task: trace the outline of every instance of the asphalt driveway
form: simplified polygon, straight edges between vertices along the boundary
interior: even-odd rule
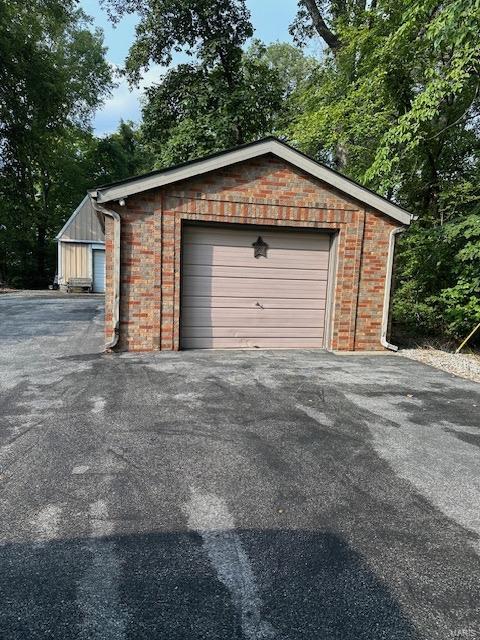
[[[480,386],[398,356],[343,356],[311,351],[202,352],[102,355],[102,303],[98,297],[3,295],[0,299],[0,484],[0,637],[4,639],[153,639],[472,640],[480,638]]]

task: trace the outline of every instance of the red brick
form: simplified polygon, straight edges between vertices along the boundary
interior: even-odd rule
[[[399,225],[384,215],[369,209],[321,182],[273,157],[266,156],[237,165],[142,194],[128,196],[127,207],[112,205],[122,217],[121,309],[120,349],[139,351],[179,349],[181,242],[181,221],[225,222],[279,226],[313,227],[338,232],[338,252],[335,299],[331,347],[335,349],[381,349],[380,336],[386,260],[390,230]],[[112,338],[112,307],[113,257],[112,222],[108,217],[106,221],[106,339]]]

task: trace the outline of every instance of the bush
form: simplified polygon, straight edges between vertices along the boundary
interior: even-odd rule
[[[473,213],[465,217],[433,228],[423,228],[419,225],[412,227],[399,242],[397,264],[396,262],[397,283],[392,309],[393,320],[409,334],[417,336],[428,335],[442,335],[448,338],[458,339],[465,336],[480,320],[480,213]]]

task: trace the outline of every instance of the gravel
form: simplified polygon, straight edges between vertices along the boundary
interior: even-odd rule
[[[419,361],[463,378],[471,380],[480,383],[480,357],[473,354],[451,353],[436,349],[414,348],[416,349],[402,349],[398,354],[414,360]]]

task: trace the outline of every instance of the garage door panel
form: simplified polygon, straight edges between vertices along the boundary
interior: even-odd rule
[[[284,327],[269,327],[265,328],[259,327],[184,327],[183,334],[184,338],[205,337],[225,338],[230,337],[281,337],[294,339],[295,337],[323,338],[323,327],[304,327],[287,329]]]
[[[268,327],[324,327],[324,310],[288,309],[227,309],[207,309],[199,308],[193,309],[185,308],[182,314],[182,322],[184,327],[221,327],[225,326]]]
[[[197,276],[237,278],[253,278],[257,279],[259,271],[256,267],[215,266],[199,265],[192,265],[188,264],[183,266],[183,274],[186,276]],[[260,277],[268,279],[311,280],[327,281],[328,270],[318,269],[284,268],[279,267],[277,268],[262,268]]]
[[[316,251],[302,250],[300,258],[297,250],[279,249],[267,252],[268,258],[255,258],[253,249],[251,245],[240,247],[214,246],[189,244],[185,243],[183,265],[196,265],[250,267],[258,269],[283,268],[287,267],[298,268],[300,264],[303,269],[328,269],[328,251]]]
[[[184,349],[226,349],[259,348],[272,348],[276,349],[281,348],[298,348],[313,349],[322,348],[323,344],[323,338],[302,338],[298,337],[292,338],[282,338],[276,337],[264,338],[260,337],[254,338],[235,338],[184,338],[182,344]]]
[[[253,229],[192,227],[185,229],[182,259],[182,304],[181,311],[182,347],[189,348],[318,348],[323,347],[330,239],[326,234],[271,230],[267,231]],[[252,244],[260,235],[268,245],[267,257],[255,258]]]
[[[96,292],[101,293],[105,292],[105,250],[93,249],[92,253],[93,261],[93,265],[92,269],[93,273],[93,291]]]
[[[277,298],[253,297],[191,296],[183,296],[182,310],[190,307],[197,308],[220,308],[224,307],[231,308],[258,308],[257,302],[266,309],[283,309],[292,307],[292,298]],[[309,298],[302,299],[294,299],[296,309],[325,309],[326,300],[322,298],[315,299]]]
[[[258,229],[248,229],[248,230],[202,227],[184,229],[184,245],[189,243],[209,246],[248,247],[260,236],[272,249],[292,249],[309,250],[319,252],[329,250],[329,239],[327,235],[314,234],[306,232],[299,232],[292,230],[285,231],[281,230],[269,231]]]
[[[310,298],[315,297],[324,298],[326,294],[326,281],[298,281],[277,279],[247,278],[211,278],[204,276],[191,276],[184,279],[184,286],[183,291],[184,295],[237,296],[263,296],[267,298],[273,297]]]

